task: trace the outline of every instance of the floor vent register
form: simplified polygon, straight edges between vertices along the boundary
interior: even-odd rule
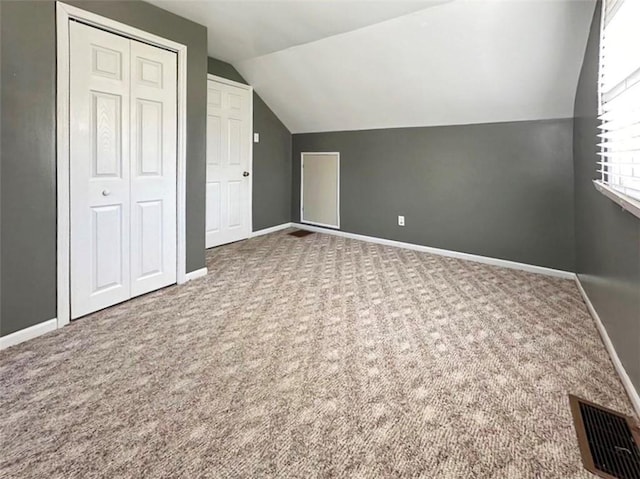
[[[611,410],[574,396],[570,395],[570,404],[583,463],[587,470],[598,476],[609,479],[640,479],[640,430],[633,419]]]

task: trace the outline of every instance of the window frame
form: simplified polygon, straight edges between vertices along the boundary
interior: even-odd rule
[[[640,200],[635,198],[620,191],[601,178],[593,180],[594,187],[602,194],[617,204],[624,210],[640,219]],[[598,65],[598,118],[603,114],[603,98],[604,94],[603,89],[603,56],[604,36],[607,17],[607,6],[609,2],[606,0],[601,1],[601,12],[599,38]],[[618,0],[611,10],[615,13],[622,4],[624,0]],[[600,155],[606,151],[606,147],[602,144],[599,149]],[[603,169],[608,166],[603,165],[598,165]],[[600,156],[601,159],[606,157]],[[602,177],[606,176],[605,172]]]

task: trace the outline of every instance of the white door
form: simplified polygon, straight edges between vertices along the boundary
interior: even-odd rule
[[[177,278],[177,212],[176,208],[177,172],[177,57],[175,53],[132,40],[131,45],[131,207],[131,297],[136,296],[175,283]]]
[[[176,54],[72,21],[70,27],[70,255],[71,317],[75,318],[175,282],[176,276]]]
[[[250,107],[252,98],[250,89],[212,80],[208,80],[207,130],[206,189],[206,247],[208,248],[248,238],[251,231],[251,204],[250,200],[251,190],[251,159],[252,123]]]
[[[339,153],[330,153],[320,152],[318,153],[302,153],[301,158],[301,222],[334,228],[340,228],[339,215]]]

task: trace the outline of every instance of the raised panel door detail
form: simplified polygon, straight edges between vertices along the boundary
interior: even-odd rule
[[[122,80],[122,54],[118,51],[101,46],[95,45],[91,45],[92,51],[92,74],[116,80]]]
[[[121,175],[121,155],[122,151],[121,142],[121,96],[99,92],[92,92],[92,136],[91,140],[93,149],[93,176],[102,177],[106,176],[117,177]]]
[[[219,165],[220,163],[222,142],[221,133],[221,120],[219,116],[215,115],[209,115],[207,122],[207,143],[206,147],[207,155],[207,165]]]
[[[229,119],[228,124],[228,165],[240,165],[242,160],[242,121],[235,119]]]
[[[231,93],[228,97],[229,99],[229,105],[230,109],[235,110],[240,110],[242,106],[242,97],[236,94]]]
[[[242,186],[241,181],[230,181],[228,184],[227,206],[228,224],[229,228],[236,228],[242,225],[242,221],[241,207],[242,205]]]
[[[139,249],[140,269],[141,277],[145,277],[156,274],[161,273],[163,269],[163,237],[162,233],[163,227],[163,203],[161,199],[156,201],[147,201],[138,203],[139,238]]]
[[[163,84],[162,80],[163,76],[163,65],[159,62],[144,58],[138,58],[138,81],[143,84],[154,87],[162,88]]]
[[[216,232],[220,230],[221,210],[221,193],[220,182],[212,182],[207,183],[206,190],[207,205],[206,206],[206,232]]]
[[[137,158],[138,170],[138,174],[143,176],[156,175],[162,175],[163,135],[163,106],[160,102],[145,100],[137,100],[138,125]]]
[[[219,89],[213,88],[208,88],[208,99],[207,101],[209,106],[216,108],[222,108],[222,93]]]
[[[122,204],[96,207],[91,208],[92,216],[92,233],[90,247],[92,254],[93,284],[92,293],[96,293],[122,284],[123,276],[123,252],[122,235],[123,217]]]

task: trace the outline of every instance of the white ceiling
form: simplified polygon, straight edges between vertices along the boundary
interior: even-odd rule
[[[209,54],[231,62],[293,133],[413,126],[447,125],[571,117],[576,88],[595,0],[456,0],[445,2],[357,2],[345,1],[178,2],[155,0],[155,4],[209,26]]]
[[[146,0],[162,8],[208,27],[208,48],[210,56],[232,63],[256,57],[356,29],[451,0],[355,0],[225,0]]]

